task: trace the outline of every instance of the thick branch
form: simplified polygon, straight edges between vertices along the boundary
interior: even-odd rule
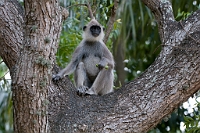
[[[18,0],[14,0],[12,1],[7,1],[9,2],[2,1],[0,5],[0,52],[1,50],[0,55],[1,56],[8,67],[10,69],[14,66],[17,61],[19,56],[19,52],[22,46],[23,38],[23,25],[24,21],[23,14],[23,10],[22,8],[17,1]]]
[[[24,36],[23,37],[24,27],[24,11],[22,7],[17,0],[13,0],[11,1],[2,1],[0,4],[0,46],[1,44],[0,51],[0,55],[3,59],[6,64],[10,70],[15,64],[18,60],[20,52],[20,50],[22,47]],[[62,13],[62,17],[63,21],[67,18],[69,14],[67,10],[63,8],[61,8],[60,11]],[[34,30],[38,27],[33,27],[32,30]]]
[[[171,34],[168,41],[172,42],[172,45],[177,45],[178,47],[167,46],[163,48],[159,56],[153,64],[137,79],[126,84],[122,88],[111,94],[103,96],[90,96],[80,97],[76,95],[75,88],[71,86],[64,86],[64,82],[68,79],[63,79],[54,90],[50,96],[50,101],[55,104],[51,107],[50,123],[52,128],[52,132],[58,131],[65,132],[128,132],[143,133],[156,126],[163,118],[168,116],[173,110],[177,108],[192,95],[200,89],[200,55],[199,48],[200,50],[199,40],[200,36],[199,32],[200,26],[199,19],[200,21],[200,11],[198,11],[182,23],[183,27],[179,24],[173,25],[177,32],[170,32]],[[188,22],[194,26],[188,32],[182,29],[188,29]],[[193,50],[187,48],[192,46]],[[59,92],[58,96],[54,91]],[[175,35],[179,32],[179,36]],[[181,49],[177,48],[181,46]]]
[[[0,25],[1,31],[7,28],[5,32],[1,32],[0,39],[2,40],[0,50],[7,51],[11,51],[12,56],[6,55],[8,52],[0,53],[10,68],[14,65],[18,61],[18,66],[13,77],[13,95],[15,115],[15,121],[19,124],[14,128],[22,132],[29,130],[40,131],[47,131],[48,127],[44,127],[33,129],[39,124],[47,126],[46,107],[45,103],[48,90],[50,103],[49,108],[49,115],[51,131],[54,132],[135,132],[146,132],[150,129],[155,126],[166,116],[192,95],[199,90],[200,86],[200,46],[199,42],[200,34],[200,10],[196,12],[186,20],[179,23],[175,22],[166,27],[171,20],[173,23],[173,17],[164,17],[167,13],[171,14],[171,8],[162,6],[170,2],[163,3],[159,1],[152,1],[153,5],[158,5],[159,8],[151,7],[152,11],[157,14],[161,36],[165,45],[156,61],[137,79],[128,83],[115,92],[104,96],[88,96],[80,97],[77,95],[72,83],[66,78],[61,81],[56,85],[51,85],[51,68],[40,62],[40,59],[45,59],[45,61],[53,62],[61,24],[62,13],[58,12],[59,9],[56,1],[41,1],[37,0],[35,4],[26,3],[27,8],[26,31],[26,39],[23,39],[23,30],[22,26],[23,20],[22,15],[18,14],[19,10],[11,1],[5,4],[1,1],[0,10]],[[24,42],[24,50],[19,61],[18,59],[22,42]],[[152,2],[147,0],[146,5]],[[165,12],[168,8],[170,12]],[[40,6],[46,6],[42,9]],[[25,116],[29,118],[22,119]],[[43,17],[46,12],[47,16]],[[14,39],[21,38],[17,41]],[[13,31],[20,31],[16,33]],[[17,17],[16,19],[11,19]],[[40,123],[35,123],[37,121]]]
[[[146,6],[150,8],[153,13],[154,14],[158,24],[159,29],[159,33],[161,38],[162,43],[165,44],[168,39],[169,39],[170,33],[169,31],[171,30],[173,25],[174,25],[175,22],[176,24],[174,17],[172,7],[170,0],[142,0],[142,1]]]

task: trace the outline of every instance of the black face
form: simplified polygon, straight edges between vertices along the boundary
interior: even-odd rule
[[[94,25],[90,27],[91,34],[95,37],[99,36],[99,35],[101,32],[101,27],[97,25]]]

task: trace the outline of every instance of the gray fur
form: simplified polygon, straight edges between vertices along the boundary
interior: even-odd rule
[[[60,79],[61,78],[65,75],[69,75],[73,73],[74,71],[74,78],[76,85],[78,94],[81,95],[89,94],[102,95],[109,93],[113,91],[113,87],[114,75],[113,73],[114,63],[113,57],[111,53],[106,46],[103,41],[104,34],[103,31],[103,27],[94,19],[89,22],[89,23],[85,29],[84,27],[83,39],[79,45],[74,52],[71,60],[67,67],[60,71],[57,75],[53,76],[53,80],[55,81]],[[90,27],[93,25],[97,25],[101,27],[101,31],[99,35],[95,37],[94,37],[90,31]],[[108,66],[108,68],[105,67]]]

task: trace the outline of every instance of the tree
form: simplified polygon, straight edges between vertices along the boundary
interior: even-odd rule
[[[0,55],[11,71],[14,108],[14,128],[15,132],[105,132],[145,132],[154,127],[165,117],[192,95],[200,89],[200,58],[199,45],[200,10],[198,10],[185,20],[178,22],[174,19],[171,3],[169,1],[155,0],[143,0],[142,2],[151,9],[155,16],[159,27],[159,31],[162,44],[162,49],[155,61],[140,77],[126,84],[115,92],[104,96],[88,96],[78,97],[73,85],[70,80],[66,77],[56,84],[51,83],[51,77],[61,26],[62,20],[68,16],[67,11],[60,7],[57,0],[45,1],[35,0],[36,1],[25,0],[25,13],[16,0],[12,1],[5,1],[0,3],[0,40],[1,45],[0,50]]]

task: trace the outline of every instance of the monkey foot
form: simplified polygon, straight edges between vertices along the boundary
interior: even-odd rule
[[[83,96],[87,93],[86,92],[89,88],[85,86],[81,86],[77,88],[77,94],[81,96]]]
[[[86,93],[86,94],[93,95],[97,95],[93,90],[93,88],[91,88],[87,90]]]
[[[55,82],[61,79],[61,76],[55,75],[53,75],[52,78],[53,81]]]

